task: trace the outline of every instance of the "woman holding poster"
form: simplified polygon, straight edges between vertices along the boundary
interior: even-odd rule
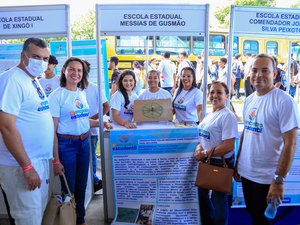
[[[213,109],[212,113],[208,114],[198,126],[199,139],[199,143],[196,148],[193,156],[199,161],[205,160],[212,150],[213,152],[212,156],[210,160],[210,164],[222,167],[223,163],[222,156],[224,158],[229,168],[233,168],[234,160],[234,148],[235,140],[238,136],[238,131],[237,120],[234,114],[226,106],[226,102],[229,96],[229,90],[225,83],[218,81],[214,81],[208,85],[208,97],[211,102]],[[198,188],[198,192],[200,205],[200,210],[202,225],[228,225],[228,209],[227,194],[219,192],[213,191],[209,195],[210,190]]]
[[[129,70],[125,70],[120,76],[118,82],[118,91],[114,93],[111,99],[111,112],[110,114],[113,121],[127,128],[136,128],[136,125],[132,122],[133,120],[133,109],[134,101],[138,98],[135,92],[133,91],[136,85],[136,80],[134,72]]]

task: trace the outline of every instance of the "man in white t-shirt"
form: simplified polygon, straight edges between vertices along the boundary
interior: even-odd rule
[[[39,81],[41,85],[47,96],[48,97],[56,88],[60,86],[60,80],[58,76],[54,73],[54,70],[58,63],[58,62],[55,56],[51,55],[50,55],[49,59],[48,66],[44,73],[44,77],[42,77]]]
[[[49,174],[49,160],[53,157],[54,127],[52,117],[50,112],[48,99],[41,87],[37,78],[44,72],[47,67],[50,53],[47,44],[42,40],[38,38],[29,38],[24,43],[19,64],[0,75],[0,178],[0,184],[6,195],[8,202],[11,215],[16,224],[21,225],[40,225],[42,221],[42,216],[48,200]]]
[[[182,69],[188,67],[190,67],[195,70],[194,66],[191,61],[189,61],[187,52],[186,51],[182,51],[181,53],[180,51],[178,58],[179,62],[176,80],[175,84],[176,86],[176,82],[179,87],[180,78]]]
[[[164,58],[160,63],[158,69],[161,73],[162,77],[161,82],[161,87],[166,90],[171,94],[173,88],[173,93],[176,87],[175,85],[176,83],[176,67],[174,63],[170,60],[170,51],[169,53],[168,51],[164,53]]]
[[[263,214],[269,201],[282,203],[284,196],[284,183],[288,172],[291,166],[294,156],[297,138],[297,130],[299,127],[299,119],[296,105],[293,99],[287,94],[273,85],[273,79],[276,74],[276,65],[273,58],[264,54],[260,54],[254,60],[251,68],[250,81],[257,91],[245,99],[243,115],[245,127],[241,139],[241,147],[238,166],[238,171],[242,177],[243,192],[247,209],[251,215],[254,224],[266,225],[270,223]]]

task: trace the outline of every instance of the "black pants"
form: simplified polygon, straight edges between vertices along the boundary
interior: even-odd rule
[[[243,177],[242,178],[242,182],[243,192],[247,210],[250,214],[252,218],[253,222],[253,225],[268,225],[273,224],[264,216],[264,212],[267,206],[267,204],[266,200],[270,185],[266,184],[260,184],[249,180]]]
[[[236,78],[236,81],[234,85],[234,90],[236,95],[236,99],[240,98],[240,84],[241,78]]]
[[[10,213],[10,209],[6,195],[4,191],[1,186],[0,184],[0,186],[4,199],[7,211],[9,217],[10,225],[15,225],[15,221],[12,217]]]
[[[247,97],[253,93],[253,88],[251,87],[250,78],[249,76],[246,80],[245,78],[244,84],[245,92],[245,97]]]

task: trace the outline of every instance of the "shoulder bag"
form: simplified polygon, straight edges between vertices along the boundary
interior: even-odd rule
[[[233,169],[229,169],[227,165],[223,156],[222,157],[223,163],[223,167],[220,167],[213,165],[210,164],[210,160],[215,148],[213,148],[206,161],[204,162],[199,162],[198,169],[197,177],[196,180],[195,185],[201,188],[229,194],[230,192],[231,194],[232,181],[233,173]]]

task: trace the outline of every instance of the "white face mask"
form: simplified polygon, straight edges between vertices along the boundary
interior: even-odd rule
[[[27,66],[25,66],[26,69],[31,75],[36,77],[40,75],[46,70],[48,66],[48,62],[43,61],[45,60],[41,60],[30,58],[28,58],[26,54],[26,56],[29,61]]]

